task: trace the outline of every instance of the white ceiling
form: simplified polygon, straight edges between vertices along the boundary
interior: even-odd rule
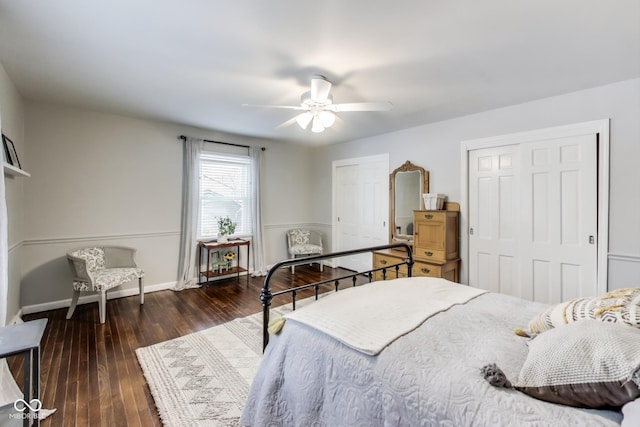
[[[75,0],[0,0],[0,61],[24,98],[114,113],[169,121],[232,133],[315,144],[346,141],[640,76],[640,0],[408,0],[404,1],[362,0],[187,0],[121,0],[97,1]],[[308,89],[312,74],[322,74],[334,82],[333,102],[390,101],[395,105],[391,112],[343,112],[344,127],[317,135],[294,126],[279,130],[275,127],[294,115],[295,111],[245,108],[242,103],[299,105],[299,95]]]

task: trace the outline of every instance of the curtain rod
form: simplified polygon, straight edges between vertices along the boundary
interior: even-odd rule
[[[245,148],[249,149],[251,147],[247,145],[245,145],[218,141],[202,139],[205,142],[220,144]],[[184,135],[179,135],[178,138],[179,139],[183,140],[185,143],[187,137]],[[261,147],[261,151],[265,151],[265,147]]]

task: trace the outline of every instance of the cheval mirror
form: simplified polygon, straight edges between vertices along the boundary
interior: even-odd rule
[[[429,173],[423,168],[415,165],[407,160],[403,165],[393,171],[390,175],[390,196],[389,203],[390,209],[389,222],[389,242],[394,243],[403,242],[413,244],[413,211],[424,209],[423,193],[428,193],[429,189]]]

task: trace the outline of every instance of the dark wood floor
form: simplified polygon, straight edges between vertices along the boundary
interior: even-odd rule
[[[161,424],[154,402],[135,355],[136,349],[205,329],[261,310],[259,295],[264,278],[252,278],[248,287],[243,276],[239,283],[235,278],[217,282],[207,287],[176,292],[169,290],[145,294],[145,304],[140,307],[138,296],[109,300],[107,304],[107,319],[105,324],[100,324],[97,303],[78,306],[72,319],[66,320],[66,308],[24,316],[24,320],[43,318],[49,319],[41,345],[41,399],[45,408],[57,408],[57,412],[42,422],[42,426],[156,426]],[[275,274],[271,284],[274,291],[345,274],[344,270],[325,269],[319,274],[317,266],[296,267],[295,279],[286,269]],[[9,366],[20,385],[22,380],[22,360],[10,357]],[[283,297],[280,301],[274,300],[274,305],[280,305],[291,301]]]

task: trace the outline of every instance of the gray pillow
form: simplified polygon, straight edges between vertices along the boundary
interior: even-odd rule
[[[541,400],[577,407],[592,408],[618,408],[640,396],[640,329],[625,324],[604,322],[592,320],[585,320],[554,328],[536,337],[529,342],[529,353],[514,388]]]

